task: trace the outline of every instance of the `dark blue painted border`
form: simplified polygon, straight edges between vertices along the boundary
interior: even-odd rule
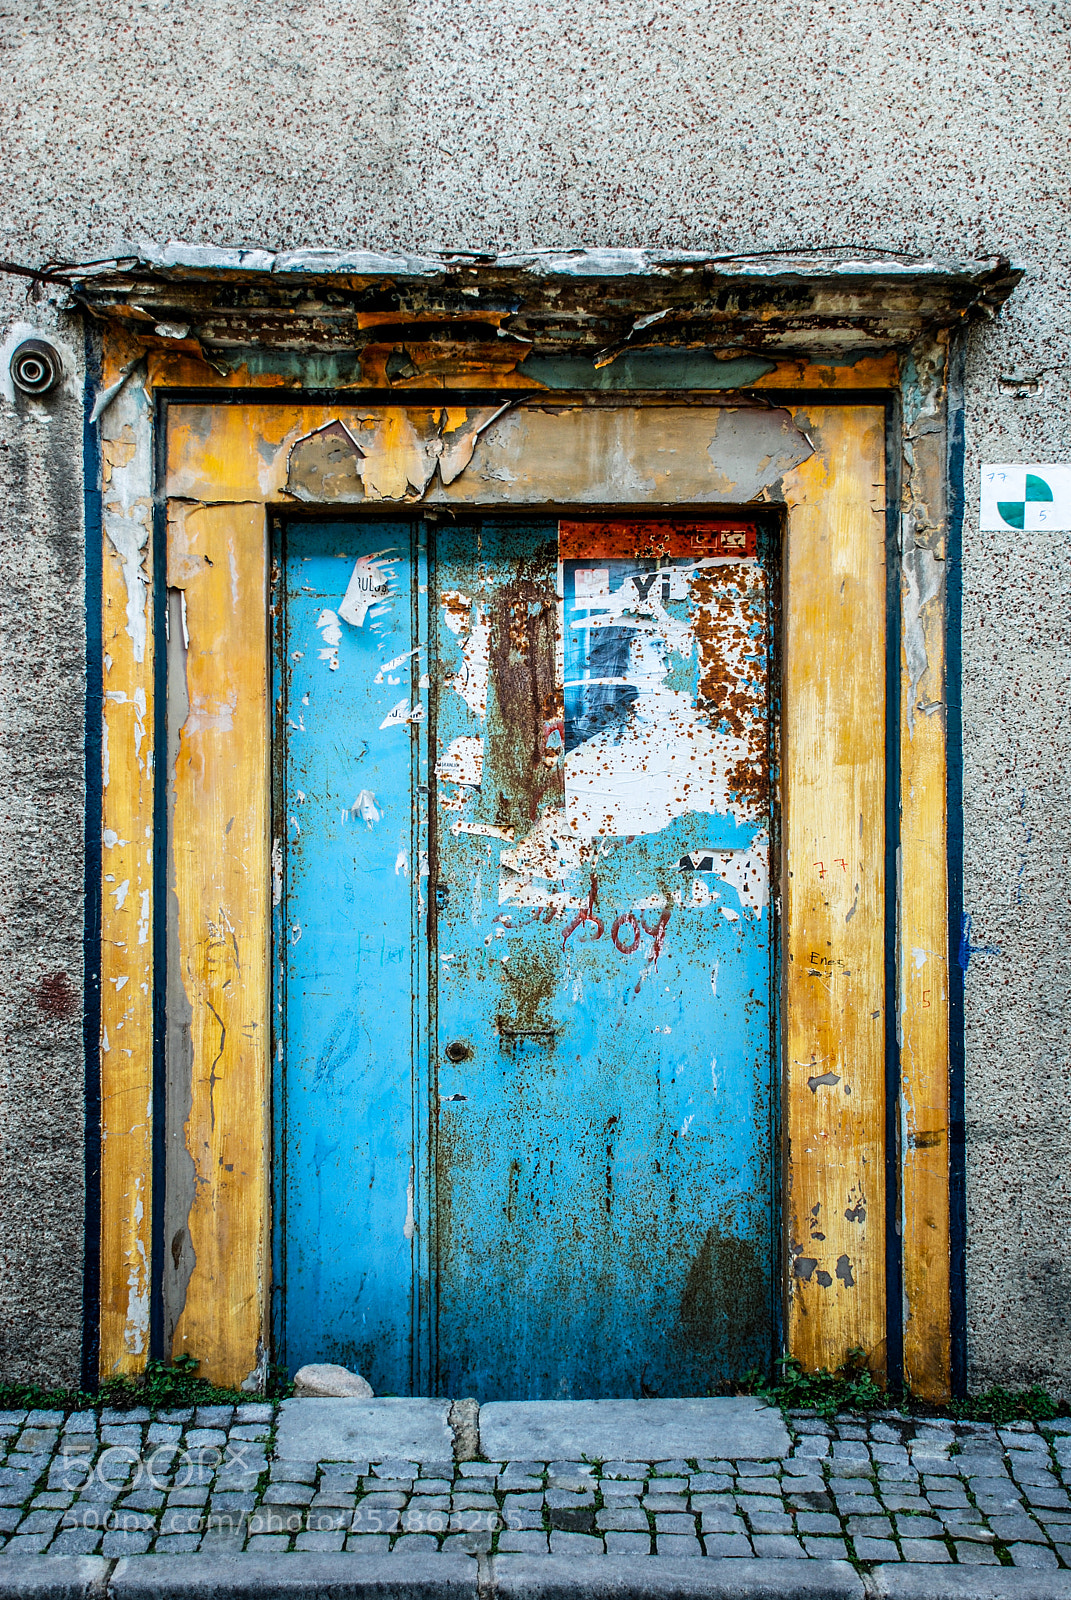
[[[166,1009],[168,876],[169,848],[168,828],[167,661],[166,502],[162,487],[165,481],[166,404],[156,403],[153,416],[152,630],[149,642],[153,660],[153,917],[152,928],[153,956],[152,1173],[151,1198],[149,1357],[154,1360],[170,1359],[164,1347],[164,1209],[167,1137],[166,1118]]]
[[[103,638],[102,595],[103,573],[101,464],[98,425],[90,419],[101,380],[99,354],[90,326],[84,333],[83,445],[82,458],[84,488],[86,657],[84,754],[85,766],[83,977],[83,1039],[85,1110],[85,1224],[83,1280],[81,1388],[91,1393],[97,1390],[99,1365],[101,1206],[101,1082],[100,1078],[102,837],[103,779]]]
[[[965,444],[964,385],[966,334],[950,340],[948,386],[948,482],[949,502],[946,589],[947,824],[949,943],[949,1071],[950,1287],[951,1383],[953,1396],[966,1396],[968,1383],[966,1273],[965,1073],[964,977],[969,956],[969,935],[965,937],[963,862],[962,591]]]

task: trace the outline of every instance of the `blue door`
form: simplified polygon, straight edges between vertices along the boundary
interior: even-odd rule
[[[361,1370],[379,1392],[434,1391],[483,1399],[698,1394],[770,1358],[773,1330],[771,914],[768,895],[771,757],[771,563],[761,532],[746,523],[491,521],[460,525],[290,523],[281,534],[276,575],[277,753],[276,1337],[287,1366],[332,1359]]]

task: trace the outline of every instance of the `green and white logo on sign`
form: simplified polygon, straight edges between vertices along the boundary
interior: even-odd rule
[[[983,530],[1049,531],[1071,531],[1071,464],[1022,463],[1018,464],[986,464],[982,466],[981,483],[980,525]]]

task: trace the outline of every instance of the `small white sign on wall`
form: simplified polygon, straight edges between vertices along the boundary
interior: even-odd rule
[[[983,464],[981,471],[980,527],[984,530],[1042,530],[1071,531],[1071,464],[1035,463]]]

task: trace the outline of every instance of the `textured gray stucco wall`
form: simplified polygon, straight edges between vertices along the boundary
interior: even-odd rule
[[[1071,83],[1067,8],[1040,0],[935,0],[717,6],[703,0],[475,0],[448,7],[425,0],[305,3],[161,0],[0,0],[0,60],[8,92],[0,109],[1,255],[26,262],[111,255],[142,237],[270,246],[339,245],[418,249],[589,244],[747,250],[852,244],[957,255],[1012,253],[1030,274],[999,321],[972,337],[967,374],[967,504],[963,608],[967,906],[976,947],[967,976],[970,1339],[973,1380],[1048,1378],[1071,1391],[1071,1337],[1064,1316],[1071,1192],[1066,921],[1071,731],[1068,726],[1068,538],[1025,534],[1014,540],[977,532],[977,476],[980,459],[1069,459],[1067,152]],[[0,602],[6,639],[1,863],[4,903],[5,1167],[0,1179],[5,1353],[11,1371],[72,1361],[74,1304],[62,1306],[64,1334],[39,1348],[31,1328],[41,1282],[69,1283],[81,1080],[73,1022],[34,1024],[27,996],[44,970],[77,970],[80,636],[76,425],[66,415],[45,427],[4,405],[4,533],[18,572]],[[65,1226],[56,1262],[34,1255],[41,1193],[26,1148],[52,1163]],[[1039,392],[1016,399],[1001,376],[1039,377]],[[22,830],[28,817],[48,830],[27,855]]]
[[[81,331],[77,324],[58,327],[50,308],[10,294],[10,282],[0,284],[2,334],[23,322],[59,337],[69,375],[59,396],[48,404],[15,398],[9,383],[0,399],[0,641],[0,1373],[5,1379],[77,1382],[80,1374],[84,1208],[84,1108],[82,1050],[82,929],[84,794],[85,598],[82,462]]]

